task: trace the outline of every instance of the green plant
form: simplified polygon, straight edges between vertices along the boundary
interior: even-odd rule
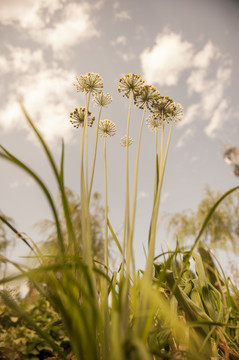
[[[205,273],[203,259],[195,252],[208,223],[222,200],[239,187],[229,190],[210,209],[190,251],[184,252],[177,248],[174,252],[162,255],[162,262],[156,265],[155,248],[157,223],[160,198],[173,123],[182,118],[182,107],[167,96],[163,96],[153,87],[145,84],[139,75],[128,74],[120,79],[119,91],[129,98],[129,107],[126,128],[126,135],[120,142],[126,149],[126,186],[123,247],[118,239],[108,218],[107,172],[106,153],[106,135],[115,135],[115,124],[109,120],[100,120],[102,107],[110,102],[110,96],[102,94],[103,82],[98,74],[88,73],[77,78],[74,86],[85,95],[84,107],[76,108],[70,116],[74,125],[79,127],[81,132],[80,149],[80,168],[81,236],[77,238],[64,180],[64,143],[62,143],[60,166],[58,167],[46,143],[34,125],[22,104],[21,106],[28,123],[40,141],[55,176],[61,199],[64,219],[63,223],[54,201],[47,187],[38,175],[11,153],[1,146],[0,157],[15,164],[24,170],[37,182],[44,193],[52,211],[56,228],[59,253],[50,264],[38,247],[33,243],[35,253],[40,264],[33,268],[12,262],[19,272],[1,280],[0,284],[5,284],[17,279],[27,278],[43,299],[47,299],[52,309],[62,321],[65,334],[68,336],[73,353],[78,360],[171,359],[185,359],[200,360],[227,355],[230,348],[233,356],[239,356],[237,333],[238,306],[230,292],[229,282],[220,276],[217,270],[213,269],[220,285],[218,290]],[[136,270],[134,261],[133,246],[137,193],[138,167],[142,130],[147,108],[152,114],[147,120],[148,127],[155,132],[155,149],[154,194],[152,216],[149,228],[149,244],[145,270]],[[90,215],[91,196],[99,134],[104,140],[105,214],[105,229],[104,258],[101,262],[93,257]],[[42,328],[28,310],[21,307],[16,299],[9,292],[1,291],[0,295],[5,304],[20,318],[24,320],[51,348],[54,355],[66,360],[67,355],[59,342],[55,340],[48,328]],[[138,107],[143,109],[136,155],[131,213],[129,203],[129,146],[132,142],[129,134],[131,110],[133,99]],[[89,110],[91,97],[101,106],[96,129],[96,139],[90,181],[88,175],[88,128],[94,122]],[[118,272],[112,272],[109,267],[108,256],[108,229],[122,256],[121,266]],[[167,123],[170,123],[170,131],[166,140],[164,129]],[[194,262],[196,269],[196,276],[192,273],[188,266]],[[158,150],[158,133],[160,133],[160,146]],[[227,325],[229,319],[232,325]]]

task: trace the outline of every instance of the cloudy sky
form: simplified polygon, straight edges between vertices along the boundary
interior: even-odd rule
[[[238,103],[239,63],[238,35],[239,31],[239,1],[235,0],[120,0],[93,0],[89,1],[71,0],[0,0],[0,78],[0,143],[36,170],[49,185],[52,192],[56,196],[56,187],[44,155],[21,114],[17,100],[22,99],[27,110],[49,144],[55,156],[59,159],[61,137],[66,141],[66,184],[78,194],[79,190],[79,131],[69,124],[69,114],[75,107],[84,105],[82,96],[72,86],[75,76],[89,72],[98,72],[104,79],[104,90],[113,96],[113,103],[103,112],[103,118],[109,118],[117,124],[117,135],[108,141],[109,195],[109,217],[121,240],[124,208],[124,150],[119,143],[122,136],[126,134],[127,100],[117,93],[118,79],[126,73],[140,73],[147,83],[154,85],[161,94],[170,96],[184,107],[184,117],[181,123],[175,125],[166,170],[160,215],[197,207],[207,184],[211,189],[224,191],[238,184],[238,178],[233,177],[231,168],[221,159],[225,145],[239,145],[239,107]],[[33,225],[40,220],[51,217],[46,201],[31,179],[11,165],[0,160],[0,211],[13,218],[18,229],[39,241],[40,237]],[[154,136],[145,125],[143,134],[139,173],[139,188],[135,243],[135,249],[139,266],[144,262],[142,243],[146,245],[148,228],[152,205],[152,193],[154,162]],[[131,169],[133,165],[141,114],[139,110],[133,109],[130,132],[135,141],[130,150]],[[102,143],[100,141],[94,190],[103,194],[103,172]],[[159,230],[157,250],[165,245],[165,235],[163,228]],[[15,247],[13,256],[26,254],[26,249],[20,245]],[[96,109],[91,107],[92,114],[97,115]]]

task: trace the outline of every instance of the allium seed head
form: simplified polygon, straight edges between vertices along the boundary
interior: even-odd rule
[[[155,131],[154,130],[162,125],[162,119],[158,116],[150,115],[152,116],[150,116],[146,119],[146,123],[148,127],[151,131]]]
[[[132,91],[134,95],[136,92],[140,90],[140,89],[144,83],[144,82],[139,74],[136,74],[132,73],[130,74],[126,74],[122,77],[120,78],[119,83],[118,91],[124,96],[129,97],[131,91]]]
[[[76,82],[72,84],[75,86],[76,86],[77,91],[80,91],[88,93],[96,93],[100,91],[103,87],[103,83],[102,79],[99,74],[95,73],[88,72],[88,73],[84,75],[76,76]]]
[[[134,99],[136,106],[137,106],[142,109],[143,109],[145,105],[146,105],[149,110],[153,104],[153,103],[157,102],[160,97],[160,93],[151,85],[144,85],[135,91],[134,95]]]
[[[133,142],[133,139],[130,137],[125,136],[121,138],[120,142],[121,146],[126,147],[126,146],[130,146]]]
[[[106,93],[106,94],[102,91],[99,92],[94,95],[94,100],[93,100],[95,105],[97,106],[106,107],[112,102],[112,97],[108,94],[110,93]]]
[[[177,103],[178,104],[174,103],[173,102],[172,106],[170,106],[171,115],[169,114],[168,122],[169,121],[173,121],[177,122],[182,120],[183,114],[183,106],[182,108],[181,104]]]
[[[85,108],[83,107],[78,107],[80,108],[75,108],[73,112],[70,113],[70,121],[73,125],[74,127],[78,128],[79,126],[83,127],[84,126],[85,112]],[[93,123],[95,119],[95,117],[91,117],[91,113],[92,112],[88,111],[88,126],[92,127]]]
[[[115,123],[110,120],[107,119],[99,121],[99,125],[98,132],[100,137],[105,137],[109,136],[111,137],[115,135],[116,131],[116,127]]]

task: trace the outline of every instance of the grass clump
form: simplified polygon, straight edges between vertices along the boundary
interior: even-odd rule
[[[192,360],[215,359],[239,359],[238,334],[238,312],[237,291],[217,268],[209,252],[199,245],[201,238],[213,214],[224,198],[239,188],[230,189],[211,207],[190,250],[185,251],[177,247],[175,251],[155,256],[155,246],[157,238],[157,222],[165,168],[173,125],[182,118],[182,107],[167,96],[162,96],[152,85],[146,85],[139,75],[127,74],[120,79],[119,92],[128,99],[129,105],[126,126],[126,135],[121,140],[121,145],[125,147],[125,207],[123,240],[118,239],[108,217],[107,148],[108,137],[114,136],[117,126],[110,120],[101,118],[103,107],[108,106],[112,100],[109,94],[103,93],[103,82],[99,74],[87,73],[76,78],[75,85],[78,91],[84,92],[85,102],[84,106],[76,108],[70,115],[71,123],[81,131],[80,146],[80,236],[78,236],[66,186],[64,180],[64,143],[62,143],[60,166],[56,164],[49,148],[27,113],[26,109],[21,105],[27,121],[39,140],[50,164],[58,187],[61,200],[61,215],[46,185],[39,176],[20,160],[1,146],[0,157],[20,167],[36,181],[42,190],[52,211],[56,232],[57,255],[49,260],[35,244],[23,239],[30,246],[40,265],[33,267],[11,262],[16,267],[17,273],[0,279],[0,285],[8,284],[19,279],[26,278],[38,294],[38,299],[45,306],[32,310],[8,291],[2,289],[0,293],[2,301],[16,318],[16,323],[29,329],[36,335],[37,340],[31,344],[31,340],[26,336],[25,347],[22,352],[26,358],[39,358],[90,360],[128,360],[188,359]],[[137,198],[138,171],[142,133],[145,120],[150,130],[155,133],[155,161],[152,215],[149,227],[147,258],[145,269],[136,270],[133,247]],[[104,159],[104,250],[101,261],[94,256],[91,218],[90,210],[98,144],[98,136],[103,137]],[[135,159],[133,189],[130,209],[129,184],[129,146],[133,143],[130,134],[130,121],[133,102],[142,110],[142,116]],[[93,160],[90,173],[88,150],[88,128],[92,126],[94,121],[90,111],[91,99],[100,107],[97,121]],[[111,271],[109,262],[108,245],[109,234],[114,240],[121,255],[121,264],[118,271]],[[3,333],[13,328],[17,335],[21,329],[8,322],[2,322]],[[0,334],[2,355],[8,360],[3,344],[4,336]],[[44,354],[39,353],[40,345],[37,341],[50,352]],[[165,126],[169,126],[168,136],[165,135]],[[29,352],[27,346],[32,346],[34,353]],[[11,263],[6,258],[2,257],[2,261]],[[146,118],[146,111],[150,111],[150,116]],[[6,220],[5,225],[11,226]],[[2,314],[6,314],[5,307]]]

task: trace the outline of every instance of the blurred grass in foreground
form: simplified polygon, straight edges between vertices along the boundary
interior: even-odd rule
[[[162,185],[173,123],[182,118],[182,107],[167,96],[162,96],[152,85],[145,85],[139,75],[128,74],[120,79],[119,91],[130,100],[126,128],[126,136],[120,140],[126,151],[125,181],[126,185],[124,227],[123,242],[118,239],[108,218],[107,177],[107,137],[115,134],[115,124],[107,119],[101,120],[101,109],[110,103],[110,96],[102,92],[103,82],[98,74],[88,73],[77,78],[74,86],[85,94],[85,108],[76,108],[71,115],[72,123],[81,130],[80,159],[81,180],[80,184],[81,218],[81,238],[76,235],[64,180],[64,143],[62,143],[60,166],[56,164],[50,150],[21,103],[21,107],[28,123],[38,138],[45,152],[55,177],[61,198],[62,210],[60,214],[47,186],[35,172],[11,153],[1,146],[0,157],[18,166],[28,173],[40,186],[52,210],[56,231],[57,250],[54,260],[49,262],[33,241],[30,245],[39,264],[32,268],[9,260],[1,255],[2,262],[8,262],[16,267],[17,273],[0,279],[1,286],[26,277],[37,295],[33,306],[30,297],[24,301],[20,301],[9,291],[2,289],[0,293],[2,301],[9,310],[2,305],[0,319],[1,319],[0,352],[3,359],[14,359],[14,355],[6,346],[5,342],[12,342],[11,349],[19,342],[18,359],[37,359],[41,358],[90,360],[157,359],[239,359],[238,324],[238,291],[224,275],[223,271],[212,257],[209,251],[200,245],[201,238],[213,214],[222,201],[239,187],[234,188],[225,193],[211,208],[206,216],[190,250],[186,251],[178,247],[173,251],[155,256],[156,231]],[[135,269],[133,246],[136,207],[139,157],[142,131],[147,109],[151,114],[147,119],[147,125],[155,133],[155,163],[153,192],[154,196],[151,222],[149,228],[147,260],[145,269]],[[98,134],[104,139],[104,179],[105,183],[104,242],[104,251],[103,262],[92,257],[92,239],[90,217],[90,207],[96,157],[98,145]],[[129,147],[132,142],[129,133],[131,111],[133,100],[143,111],[138,138],[132,196],[130,210],[129,187]],[[88,126],[92,126],[94,121],[89,110],[91,96],[100,108],[96,131],[95,147],[90,179],[88,177],[89,168],[88,159]],[[108,255],[108,233],[109,231],[119,250],[122,261],[118,271],[112,271],[109,266]],[[165,138],[164,129],[168,122],[170,127],[168,138]],[[21,344],[23,351],[19,352]]]

